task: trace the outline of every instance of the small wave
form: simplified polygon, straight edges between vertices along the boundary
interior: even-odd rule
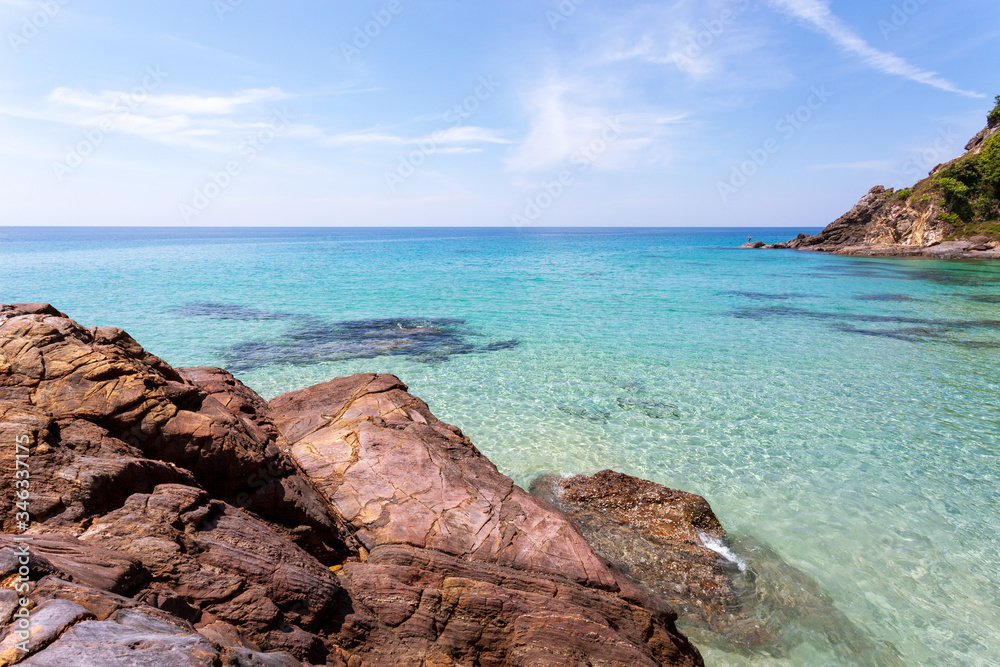
[[[741,572],[745,572],[747,568],[746,563],[738,556],[733,552],[720,540],[704,533],[698,530],[698,534],[703,546],[715,552],[727,561],[735,565]]]

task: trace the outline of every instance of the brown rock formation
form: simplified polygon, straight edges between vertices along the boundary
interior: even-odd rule
[[[706,500],[702,497],[612,471],[604,471],[591,476],[544,476],[532,483],[531,492],[553,503],[573,518],[597,552],[608,559],[651,594],[678,609],[681,628],[700,644],[715,646],[727,652],[783,655],[805,636],[821,637],[849,663],[899,667],[902,663],[894,649],[856,626],[831,604],[814,580],[782,561],[771,549],[749,538],[729,539]]]
[[[964,219],[960,219],[944,192],[939,177],[951,174],[950,168],[966,168],[978,159],[985,149],[997,153],[1000,126],[992,122],[965,145],[966,153],[947,163],[935,167],[927,177],[911,187],[899,192],[880,186],[874,187],[849,211],[815,235],[800,234],[787,242],[768,245],[761,242],[742,244],[744,248],[795,249],[867,256],[919,256],[942,259],[1000,259],[1000,237],[997,233],[996,202],[992,204],[994,210],[975,213],[970,210],[962,212]],[[991,230],[991,234],[983,234],[982,229]]]
[[[596,550],[653,593],[675,607],[688,624],[703,628],[736,644],[752,647],[776,640],[776,633],[759,622],[744,606],[732,573],[745,565],[733,560],[727,560],[709,546],[722,547],[725,532],[706,501],[702,497],[608,470],[589,477],[580,475],[571,477],[546,476],[534,481],[530,491],[561,508],[574,519]]]
[[[424,402],[406,393],[406,386],[393,376],[360,375],[336,380],[271,400],[272,417],[291,448],[292,456],[317,489],[350,524],[357,539],[369,550],[381,545],[406,544],[465,558],[563,577],[582,585],[605,590],[619,590],[615,575],[592,550],[577,528],[558,511],[527,494],[480,454],[460,430],[436,420]]]
[[[4,534],[0,539],[0,664],[106,667],[122,665],[480,665],[701,665],[699,652],[674,628],[675,613],[597,555],[571,520],[555,508],[525,493],[497,471],[456,428],[442,423],[393,376],[357,375],[277,398],[269,405],[232,376],[218,369],[172,369],[117,328],[83,328],[47,304],[0,305],[0,461]],[[22,439],[29,449],[31,527],[24,536],[16,514],[15,476]],[[25,545],[29,550],[31,635],[21,652],[17,614]]]

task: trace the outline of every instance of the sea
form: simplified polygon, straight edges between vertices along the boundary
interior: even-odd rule
[[[266,398],[359,371],[396,374],[442,419],[460,427],[499,468],[523,487],[547,472],[567,475],[613,469],[706,497],[731,537],[717,548],[741,560],[795,609],[766,620],[781,625],[779,642],[761,647],[701,646],[708,665],[999,665],[1000,649],[1000,263],[849,257],[804,252],[739,249],[747,237],[773,243],[809,229],[295,228],[0,228],[0,303],[48,301],[84,325],[118,326],[172,366],[224,366]]]

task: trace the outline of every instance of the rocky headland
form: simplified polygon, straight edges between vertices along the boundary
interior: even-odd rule
[[[816,585],[758,544],[733,554],[730,540],[704,498],[609,471],[590,477],[543,477],[527,493],[505,476],[455,427],[442,422],[394,376],[367,374],[337,379],[266,401],[223,369],[173,368],[115,327],[83,327],[46,303],[0,306],[0,512],[0,664],[67,667],[188,666],[211,667],[541,665],[643,666],[704,664],[699,651],[677,627],[678,613],[695,636],[729,650],[780,653],[788,647],[788,619],[826,635],[832,645],[879,664],[896,664],[896,656],[834,609]]]
[[[1000,95],[996,107],[988,116],[988,125],[967,143],[964,154],[931,170],[928,176],[911,187],[897,190],[876,185],[848,212],[815,235],[800,234],[787,242],[768,244],[760,241],[743,244],[743,248],[791,249],[819,251],[845,255],[923,257],[943,259],[1000,259]]]

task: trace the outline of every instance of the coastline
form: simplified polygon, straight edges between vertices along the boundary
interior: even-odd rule
[[[879,243],[851,245],[825,245],[804,246],[798,238],[790,241],[768,244],[761,242],[745,243],[739,247],[749,249],[789,249],[849,256],[873,257],[920,258],[948,260],[1000,260],[1000,243],[995,248],[978,241],[945,241],[919,247],[908,245]]]
[[[941,259],[1000,259],[1000,153],[1000,95],[998,105],[988,118],[988,125],[965,145],[965,153],[930,170],[928,176],[910,187],[897,190],[876,185],[849,211],[814,235],[801,234],[786,242],[771,244],[747,242],[742,248],[793,249],[811,250],[846,255],[878,257],[923,257]]]
[[[254,284],[254,295],[238,290],[212,267],[220,253],[195,242],[147,254],[152,267],[184,266],[186,275],[207,274],[194,300],[182,282],[142,289],[150,272],[132,275],[111,255],[111,266],[122,266],[121,300],[108,304],[77,288],[100,283],[108,262],[91,269],[58,255],[48,271],[10,281],[9,290],[22,301],[49,292],[85,325],[116,324],[176,366],[227,365],[225,351],[249,341],[273,342],[285,332],[298,336],[300,320],[308,324],[318,346],[339,341],[343,323],[386,317],[464,318],[474,348],[517,337],[524,344],[504,351],[454,356],[444,363],[381,355],[334,362],[266,366],[236,375],[267,398],[339,377],[372,370],[399,376],[447,423],[459,425],[495,464],[525,490],[542,473],[568,474],[609,468],[706,496],[745,557],[744,537],[753,535],[812,576],[853,621],[892,642],[913,662],[945,661],[969,654],[935,642],[919,630],[934,622],[969,645],[993,646],[991,624],[965,629],[946,610],[968,595],[985,601],[991,589],[979,586],[974,572],[995,570],[995,559],[977,547],[996,524],[980,486],[954,485],[955,474],[979,480],[985,472],[960,452],[977,451],[988,457],[996,439],[978,427],[993,416],[993,398],[981,378],[997,367],[991,349],[995,334],[995,265],[854,261],[819,255],[772,254],[766,258],[722,250],[740,242],[730,233],[693,238],[667,233],[588,240],[559,271],[560,299],[569,309],[538,308],[538,317],[494,321],[469,308],[474,290],[460,290],[446,303],[416,297],[411,272],[383,282],[370,279],[421,258],[435,242],[379,255],[371,271],[340,285],[335,301],[325,298],[323,280],[301,280],[298,300],[282,300],[289,287],[272,279],[302,257],[302,239],[343,263],[322,265],[325,273],[349,266],[342,239],[288,234],[288,242],[224,247],[242,267],[263,249],[274,265],[244,278]],[[511,290],[477,236],[445,241],[431,257],[450,274],[463,265],[460,284],[488,288],[491,311],[516,312],[552,276],[549,269],[525,272],[534,288],[515,302],[503,299]],[[958,371],[963,413],[949,418],[948,440],[925,424],[939,416],[940,402],[922,388],[948,382]],[[799,665],[822,659],[845,665],[819,633],[792,652]],[[923,545],[946,551],[953,566],[917,581],[910,575],[929,551]],[[752,665],[769,661],[725,651],[694,638],[707,661]],[[213,316],[181,317],[173,313],[193,300],[230,305]],[[887,622],[870,613],[862,596],[877,589],[895,610]],[[515,261],[519,274],[564,241],[561,237]],[[926,591],[932,585],[940,594],[916,607],[893,591]],[[644,287],[657,296],[655,318],[649,298],[616,301],[614,295]],[[873,357],[897,360],[893,374],[868,372]],[[944,500],[962,513],[943,523],[934,508]],[[921,540],[907,559],[896,559],[898,545],[912,537]],[[760,229],[759,237],[774,241],[795,233]],[[595,289],[611,299],[593,317]],[[643,263],[621,270],[624,256],[641,257]],[[360,289],[376,310],[358,310]],[[773,380],[774,368],[783,367],[786,379]],[[429,261],[420,275],[435,276]],[[616,332],[631,333],[623,347]],[[679,619],[681,633],[696,637]],[[759,556],[743,560],[760,568]]]
[[[0,644],[1,654],[71,665],[117,666],[139,631],[150,652],[192,651],[232,665],[460,665],[470,660],[488,664],[571,664],[702,665],[699,651],[675,625],[678,621],[704,645],[731,652],[782,652],[803,626],[842,642],[851,655],[876,656],[879,665],[900,665],[898,655],[831,606],[815,583],[759,544],[732,551],[725,531],[704,498],[617,473],[538,478],[528,494],[496,469],[458,428],[441,422],[395,376],[366,374],[340,378],[265,401],[230,374],[218,368],[171,368],[117,328],[81,327],[48,304],[0,306],[0,431],[28,441],[32,471],[29,526],[6,523],[0,541],[0,562],[8,579],[19,540],[30,540],[31,573],[24,596],[26,613],[43,628],[31,642]],[[7,617],[6,637],[16,637],[16,618]],[[5,473],[13,480],[12,461],[4,460]]]

